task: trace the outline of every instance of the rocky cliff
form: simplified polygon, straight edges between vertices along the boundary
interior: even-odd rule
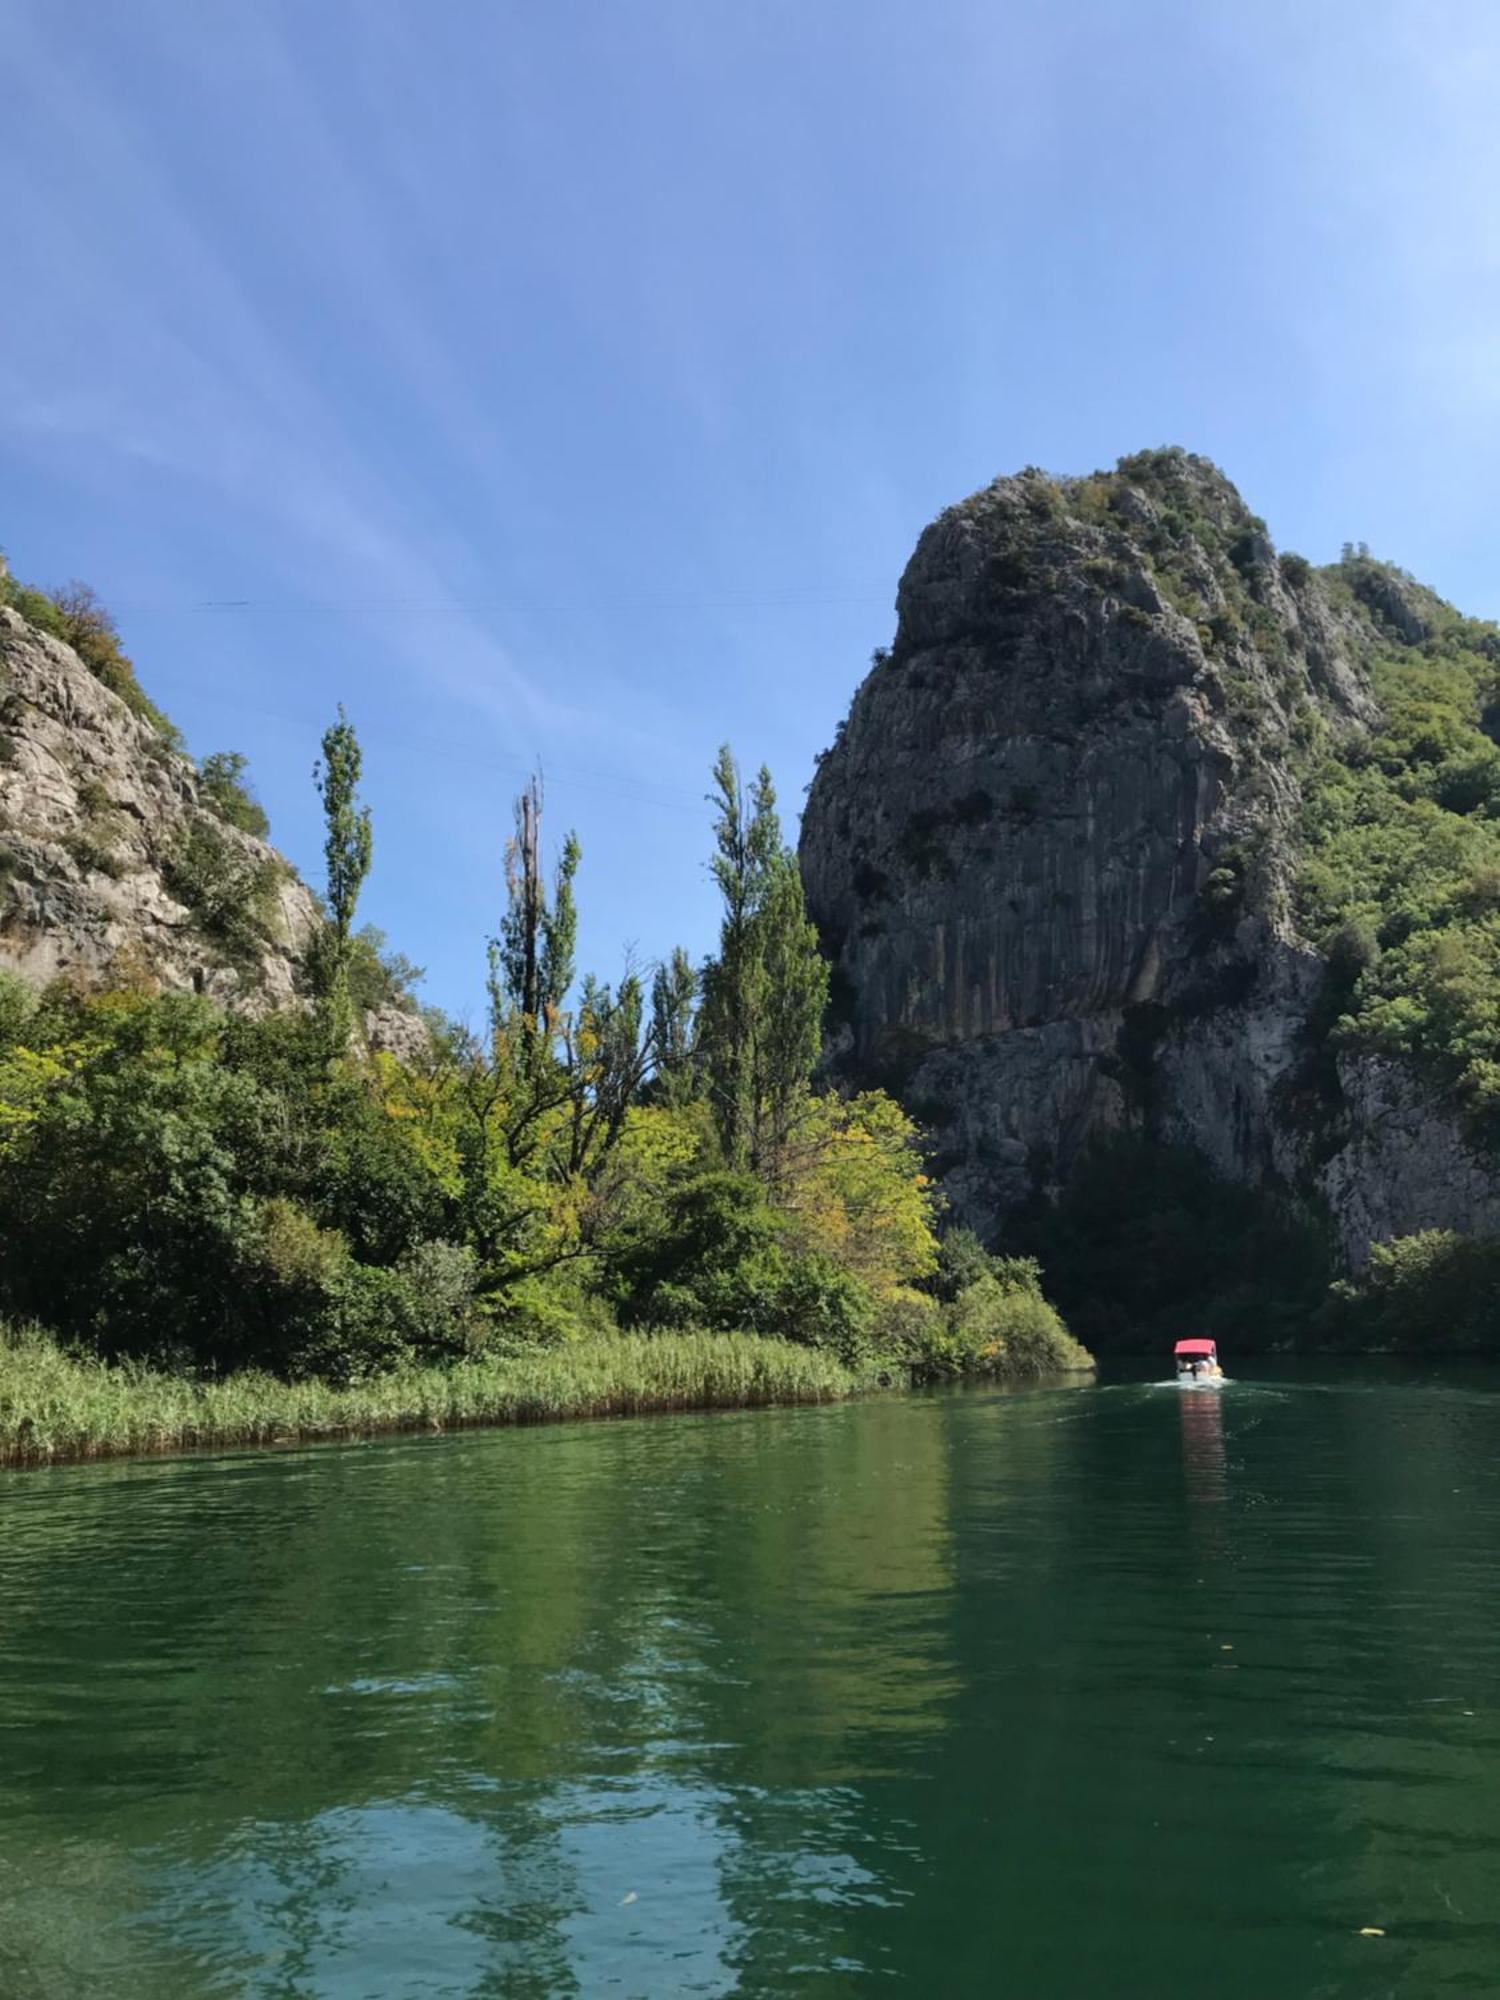
[[[1369,668],[1376,653],[1425,641],[1424,595],[1371,562],[1335,576],[1276,553],[1263,525],[1211,464],[1181,452],[1157,452],[1088,479],[1002,478],[926,529],[900,582],[894,643],[877,658],[811,788],[800,843],[808,902],[836,968],[834,1060],[849,1073],[890,1083],[935,1133],[944,1185],[959,1215],[990,1237],[1018,1205],[1062,1188],[1091,1139],[1123,1130],[1195,1147],[1226,1177],[1294,1188],[1328,1211],[1345,1259],[1358,1265],[1372,1241],[1429,1226],[1500,1228],[1500,1184],[1455,1105],[1425,1075],[1346,1036],[1315,1046],[1328,989],[1327,952],[1299,926],[1297,890],[1310,771],[1380,727],[1381,705]]]
[[[223,1003],[258,1010],[289,1002],[306,989],[302,960],[321,922],[312,897],[287,864],[263,841],[227,821],[206,796],[196,767],[151,720],[137,714],[91,672],[72,648],[0,605],[0,963],[36,981],[69,976],[91,987],[144,976],[166,989],[202,990]]]
[[[309,955],[324,927],[317,903],[285,858],[238,820],[264,821],[235,783],[216,785],[179,747],[172,731],[135,686],[128,662],[111,646],[108,663],[131,701],[103,683],[75,648],[0,601],[0,966],[39,984],[62,977],[89,989],[143,982],[164,990],[198,991],[235,1011],[255,1013],[307,1002],[311,989]],[[426,1043],[426,1029],[412,1008],[388,1003],[365,1013],[364,1031],[369,1044],[409,1054]],[[22,603],[51,618],[48,599],[10,587]]]

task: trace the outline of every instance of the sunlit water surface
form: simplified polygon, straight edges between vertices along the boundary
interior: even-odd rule
[[[1390,1379],[1353,1370],[1188,1394],[1150,1384],[882,1399],[833,1409],[632,1422],[12,1475],[0,1479],[0,1995],[77,1996],[799,1995],[1200,1996],[1226,2000],[1500,1994],[1500,1376]]]

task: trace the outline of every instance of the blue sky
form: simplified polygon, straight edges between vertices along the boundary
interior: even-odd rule
[[[582,837],[583,960],[608,977],[628,944],[643,958],[712,942],[705,773],[720,740],[774,770],[789,820],[874,648],[890,638],[895,582],[919,530],[942,506],[1022,463],[1081,472],[1142,446],[1177,441],[1219,460],[1283,544],[1325,561],[1350,537],[1402,562],[1469,610],[1499,616],[1500,303],[1500,13],[1489,0],[1192,0],[751,0],[550,0],[129,0],[0,0],[7,78],[0,146],[7,209],[0,258],[0,541],[29,581],[86,577],[116,609],[145,682],[199,751],[245,749],[280,845],[316,880],[320,834],[309,776],[320,731],[342,698],[362,734],[378,841],[363,913],[428,970],[427,998],[475,1011],[513,791],[540,758],[554,840],[571,823]]]

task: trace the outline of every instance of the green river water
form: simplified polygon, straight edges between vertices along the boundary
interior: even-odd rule
[[[1390,1377],[1329,1370],[1188,1394],[1140,1381],[1024,1393],[946,1392],[821,1409],[652,1420],[5,1475],[0,1480],[0,1997],[185,1996],[923,1995],[1247,2000],[1500,1994],[1500,1375]]]

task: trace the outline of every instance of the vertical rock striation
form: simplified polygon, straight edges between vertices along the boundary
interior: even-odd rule
[[[1493,1179],[1412,1080],[1363,1058],[1343,1058],[1346,1113],[1339,1134],[1314,1141],[1295,1116],[1295,1078],[1324,963],[1295,930],[1291,896],[1306,745],[1369,729],[1377,710],[1364,670],[1373,613],[1329,589],[1301,558],[1278,558],[1263,526],[1214,466],[1179,451],[1125,459],[1114,474],[1060,481],[1033,470],[1000,481],[939,517],[922,535],[898,587],[896,638],[870,671],[812,785],[800,839],[806,895],[836,969],[832,1060],[853,1075],[886,1081],[934,1131],[945,1187],[959,1215],[990,1235],[1012,1206],[1062,1185],[1091,1137],[1124,1128],[1198,1147],[1219,1171],[1248,1182],[1275,1175],[1329,1202],[1346,1256],[1358,1263],[1372,1238],[1426,1225],[1491,1226],[1500,1219]],[[1397,588],[1386,622],[1416,615]]]

